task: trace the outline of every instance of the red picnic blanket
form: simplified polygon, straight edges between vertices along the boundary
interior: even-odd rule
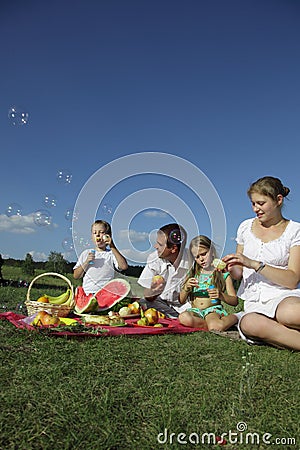
[[[91,330],[90,334],[86,329],[84,332],[80,331],[71,331],[72,327],[68,327],[68,330],[64,331],[60,327],[59,331],[55,331],[55,327],[35,327],[26,323],[26,316],[12,312],[6,312],[4,313],[0,313],[0,319],[7,320],[17,328],[43,332],[44,330],[55,336],[91,336],[95,337],[108,336],[131,335],[149,335],[178,334],[202,331],[207,331],[207,329],[185,327],[179,323],[178,319],[160,319],[160,323],[162,323],[163,327],[143,326],[136,326],[136,320],[132,319],[125,319],[126,325],[124,326],[89,326]],[[82,324],[80,318],[76,318],[78,324]]]

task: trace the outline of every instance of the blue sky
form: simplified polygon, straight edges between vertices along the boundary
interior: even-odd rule
[[[113,234],[119,248],[134,262],[142,262],[138,255],[150,251],[156,229],[174,218],[188,227],[188,240],[192,239],[196,224],[199,232],[210,235],[219,224],[210,224],[215,198],[203,205],[203,184],[207,179],[217,192],[226,218],[224,253],[234,250],[236,228],[243,219],[252,216],[251,206],[246,194],[249,183],[264,175],[278,176],[292,190],[285,207],[285,216],[300,221],[299,204],[300,180],[298,167],[300,142],[300,2],[287,0],[189,0],[185,1],[155,0],[111,0],[17,1],[0,3],[0,50],[1,60],[0,83],[0,143],[1,147],[0,252],[4,256],[23,259],[29,251],[35,260],[46,260],[51,250],[60,252],[73,262],[80,246],[89,246],[90,218],[103,218],[113,223]],[[66,212],[71,211],[92,181],[96,181],[90,212],[85,202],[84,221],[79,210],[80,231],[72,234],[72,221],[65,219]],[[145,153],[145,164],[139,163],[139,173],[130,176],[131,156]],[[12,125],[11,107],[27,123]],[[166,153],[170,168],[169,176],[161,172],[161,165]],[[117,180],[114,172],[119,158],[124,158],[124,170],[118,169]],[[58,170],[69,177],[69,184],[57,180]],[[195,167],[189,180],[189,163]],[[134,203],[136,210],[126,215]],[[39,218],[35,211],[46,211]],[[182,168],[184,181],[178,180]],[[222,240],[218,229],[215,239]],[[109,187],[110,169],[113,182]],[[180,210],[183,202],[188,211]],[[103,169],[106,185],[101,179]],[[190,222],[190,211],[195,223]],[[194,193],[190,184],[197,187]]]

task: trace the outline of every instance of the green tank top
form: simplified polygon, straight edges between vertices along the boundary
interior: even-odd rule
[[[209,296],[207,290],[212,283],[212,274],[204,274],[200,273],[200,277],[199,275],[195,275],[195,278],[197,278],[199,282],[198,286],[193,288],[193,296],[196,297],[204,297],[208,298]],[[229,272],[225,272],[223,275],[224,281],[229,276]]]

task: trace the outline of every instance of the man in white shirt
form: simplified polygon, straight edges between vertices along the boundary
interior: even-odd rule
[[[191,261],[188,256],[188,253],[185,247],[186,241],[186,231],[179,225],[175,223],[171,223],[160,228],[157,233],[157,239],[154,248],[157,250],[149,255],[146,265],[141,274],[138,280],[139,284],[144,287],[144,297],[147,308],[152,307],[162,312],[168,317],[176,317],[190,306],[188,302],[182,306],[179,301],[179,292],[188,270],[191,266]],[[154,282],[153,277],[157,275],[163,276],[163,283]]]

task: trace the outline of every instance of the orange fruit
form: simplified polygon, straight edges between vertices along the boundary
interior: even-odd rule
[[[49,300],[47,296],[44,295],[40,297],[40,299],[39,297],[37,301],[40,302],[45,303],[49,303]]]

